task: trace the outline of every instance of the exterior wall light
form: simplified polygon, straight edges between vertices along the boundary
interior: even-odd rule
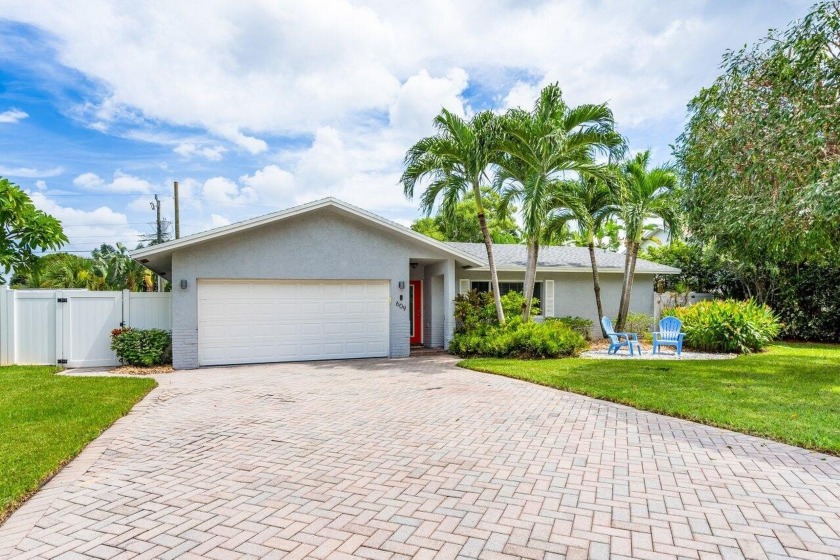
[[[183,290],[187,289],[188,285],[188,281],[186,279],[182,279],[180,282],[180,288]]]

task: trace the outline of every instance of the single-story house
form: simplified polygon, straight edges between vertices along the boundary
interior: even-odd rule
[[[446,348],[453,334],[454,297],[471,289],[488,290],[489,275],[484,244],[441,242],[335,198],[328,198],[134,251],[133,258],[172,282],[173,358],[175,368],[186,369],[202,366],[326,359],[409,356],[411,344]],[[546,247],[541,250],[536,289],[542,316],[581,315],[597,322],[588,249],[572,247]],[[502,291],[522,290],[525,258],[524,245],[494,245]],[[607,314],[617,314],[624,255],[598,250],[603,298]],[[675,273],[679,270],[639,259],[631,305],[633,311],[653,314],[653,275]]]

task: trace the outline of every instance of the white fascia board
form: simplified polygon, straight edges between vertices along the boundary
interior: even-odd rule
[[[537,267],[536,271],[540,273],[561,272],[572,272],[591,273],[591,267],[572,267],[566,266],[564,267]],[[653,274],[672,275],[679,274],[682,270],[675,268],[670,268],[659,271],[641,270],[637,269],[634,274]],[[524,272],[526,268],[518,266],[501,266],[496,268],[498,272]],[[620,268],[603,268],[599,267],[598,272],[610,274],[623,274],[624,270]],[[489,266],[481,266],[469,268],[470,271],[485,272],[489,272]]]
[[[170,252],[178,249],[275,222],[303,214],[318,209],[331,206],[340,209],[358,217],[375,223],[385,228],[442,251],[474,266],[480,266],[484,264],[468,253],[453,248],[442,242],[433,239],[377,215],[334,198],[330,197],[240,222],[232,224],[130,252],[131,256],[137,260],[158,254]]]

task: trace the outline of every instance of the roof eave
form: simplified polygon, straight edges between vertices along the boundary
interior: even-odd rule
[[[227,225],[156,245],[132,251],[130,255],[139,262],[143,259],[163,254],[225,236],[286,219],[319,209],[332,206],[348,213],[375,223],[383,227],[442,251],[462,261],[474,266],[480,266],[484,264],[468,253],[455,248],[367,211],[334,198],[329,197],[234,224]]]

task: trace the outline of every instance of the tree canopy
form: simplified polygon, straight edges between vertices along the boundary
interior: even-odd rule
[[[37,252],[57,249],[68,240],[58,220],[35,207],[28,195],[16,185],[4,178],[0,178],[0,264],[6,274],[12,269],[27,269],[37,261]],[[0,285],[6,281],[0,275]]]
[[[838,260],[840,241],[840,77],[840,2],[833,0],[817,3],[806,17],[793,23],[785,32],[773,32],[753,46],[725,54],[721,74],[710,87],[704,89],[689,103],[689,121],[674,151],[683,173],[685,208],[691,233],[704,242],[714,242],[716,247],[758,267],[797,262]]]
[[[483,237],[477,217],[478,210],[473,196],[468,196],[456,204],[453,210],[453,214],[448,220],[442,211],[433,216],[424,217],[414,221],[411,226],[413,230],[438,240],[447,241],[482,243]],[[482,189],[482,198],[486,215],[489,232],[494,243],[519,243],[521,239],[521,232],[514,218],[516,208],[510,205],[504,205],[500,195],[491,189]]]

